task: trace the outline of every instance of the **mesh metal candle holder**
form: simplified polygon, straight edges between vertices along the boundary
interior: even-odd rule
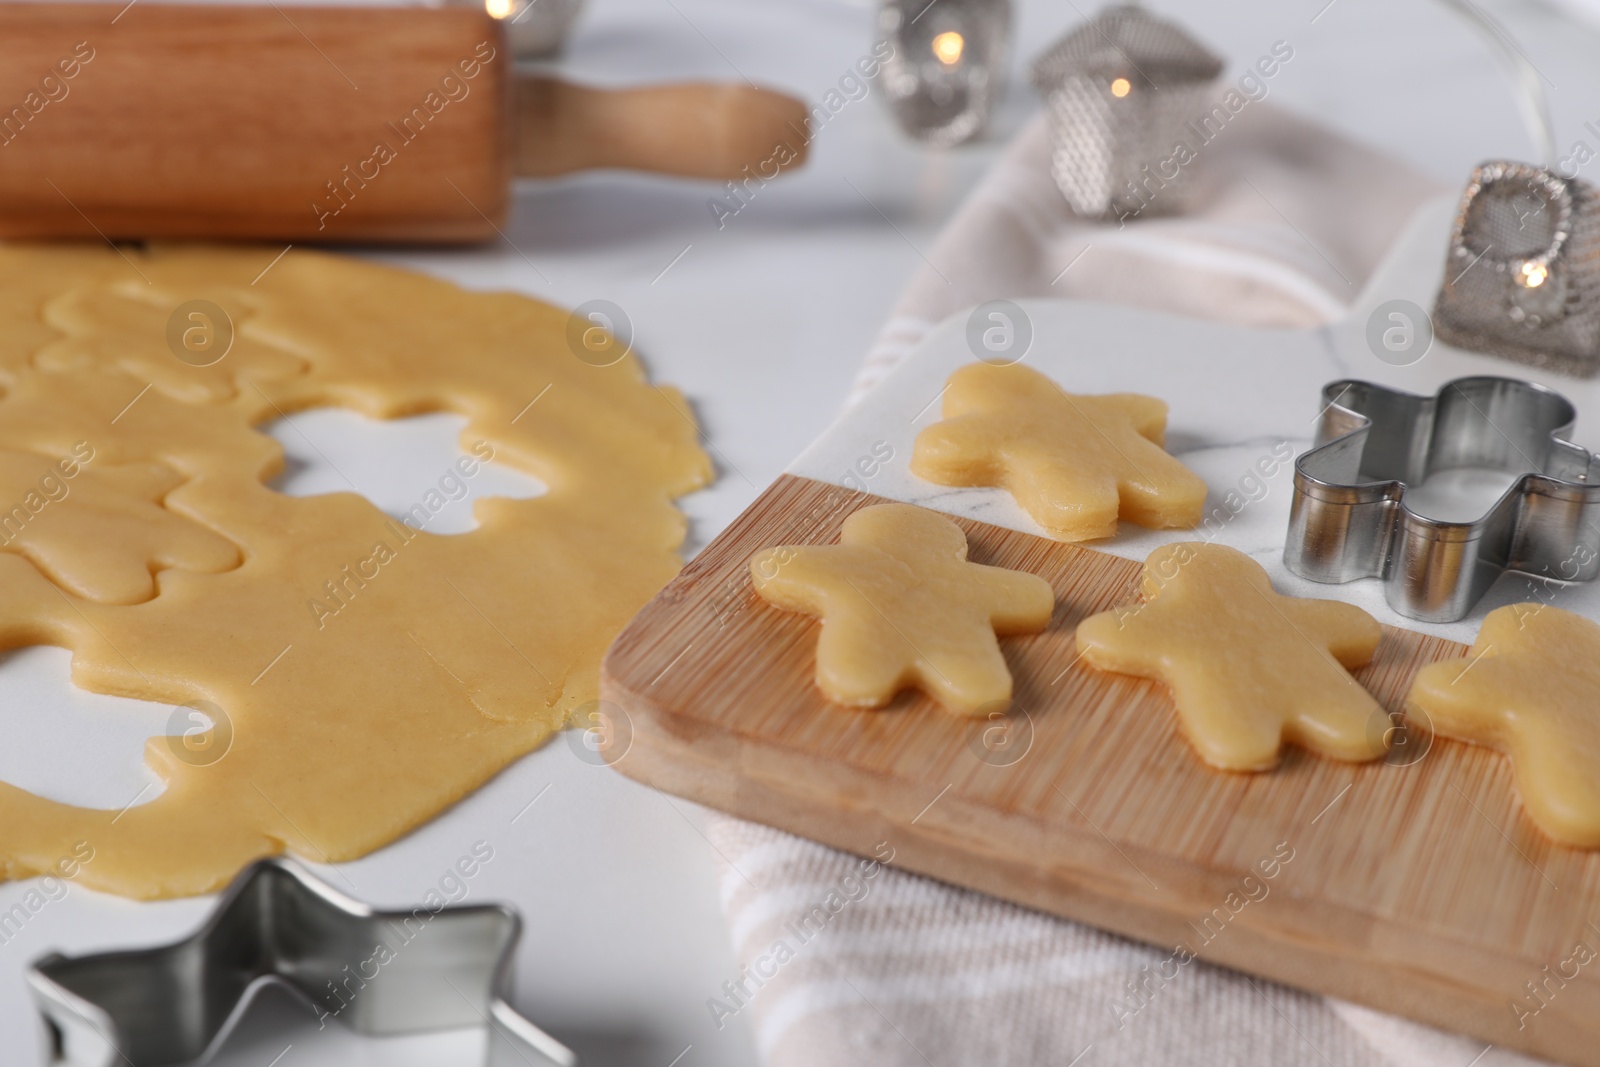
[[[884,0],[879,12],[878,31],[894,51],[883,64],[882,82],[893,116],[908,134],[934,146],[947,147],[967,141],[981,133],[1002,91],[1011,20],[1011,0]]]
[[[1600,206],[1595,187],[1579,179],[1563,177],[1545,168],[1509,161],[1490,161],[1476,168],[1463,194],[1452,231],[1443,284],[1434,309],[1434,336],[1454,345],[1586,378],[1600,372]]]
[[[1146,211],[1168,213],[1186,206],[1185,192],[1192,187],[1187,158],[1174,157],[1174,146],[1192,139],[1185,127],[1208,114],[1208,97],[1222,71],[1224,62],[1180,27],[1136,7],[1118,6],[1105,9],[1058,41],[1031,65],[1031,82],[1045,98],[1053,127],[1052,175],[1075,213],[1090,218],[1124,218]]]

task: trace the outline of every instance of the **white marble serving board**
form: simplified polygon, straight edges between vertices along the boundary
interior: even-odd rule
[[[1459,376],[1494,374],[1526,378],[1562,391],[1579,410],[1575,439],[1588,447],[1600,446],[1600,380],[1580,380],[1453,348],[1436,340],[1423,358],[1404,368],[1385,363],[1367,346],[1366,325],[1373,308],[1399,298],[1430,310],[1440,284],[1455,197],[1427,204],[1417,215],[1342,321],[1314,330],[1266,330],[1076,301],[1030,300],[1017,302],[1032,322],[1033,341],[1022,361],[1075,393],[1139,392],[1159,397],[1170,405],[1166,447],[1208,483],[1207,514],[1232,516],[1198,530],[1147,530],[1124,523],[1117,536],[1088,546],[1140,561],[1159,545],[1202,537],[1245,551],[1265,565],[1281,592],[1343,600],[1361,606],[1386,623],[1470,643],[1485,613],[1504,604],[1536,599],[1600,620],[1600,582],[1563,585],[1508,572],[1463,621],[1426,625],[1390,610],[1377,579],[1332,586],[1313,583],[1290,574],[1281,561],[1294,479],[1292,462],[1271,463],[1286,441],[1297,455],[1311,447],[1325,383],[1358,377],[1424,394]],[[917,432],[940,419],[938,398],[950,373],[977,358],[966,342],[967,311],[942,322],[885,380],[849,409],[788,468],[788,472],[1042,536],[1043,530],[1001,489],[948,488],[919,480],[908,469]],[[1513,478],[1463,470],[1440,475],[1418,488],[1440,517],[1462,518],[1461,508],[1488,505]]]

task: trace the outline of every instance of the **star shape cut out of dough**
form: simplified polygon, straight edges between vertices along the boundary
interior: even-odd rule
[[[1581,848],[1600,848],[1600,624],[1545,604],[1513,604],[1488,613],[1468,656],[1433,663],[1418,672],[1408,698],[1430,716],[1435,731],[1440,735],[1497,749],[1509,756],[1523,807],[1542,831],[1557,842]]]
[[[1066,393],[1051,379],[1024,366],[977,363],[960,368],[948,379],[942,409],[944,420],[923,430],[916,439],[910,468],[916,476],[941,485],[1004,488],[1052,537],[1069,542],[1114,536],[1119,518],[1151,528],[1189,528],[1202,520],[1206,483],[1163,449],[1167,405],[1156,398],[1134,394],[1083,396]]]
[[[1242,552],[1210,543],[1178,543],[1156,550],[1147,558],[1142,577],[1143,602],[1092,616],[1081,623],[1075,636],[1083,659],[1098,669],[1160,680],[1170,688],[1185,735],[1204,762],[1224,770],[1259,771],[1276,765],[1285,740],[1337,760],[1364,761],[1383,755],[1386,742],[1384,709],[1347,671],[1370,662],[1382,635],[1378,622],[1360,608],[1336,601],[1287,597],[1276,593],[1264,568]]]
[[[901,688],[917,685],[950,710],[969,715],[987,712],[1010,700],[1013,682],[995,635],[1038,632],[1047,626],[1055,604],[1052,586],[1039,576],[967,561],[968,544],[963,529],[946,517],[908,504],[881,504],[855,511],[842,524],[839,544],[828,546],[782,546],[758,552],[749,563],[757,594],[779,608],[822,618],[816,656],[816,684],[835,703],[873,708],[888,703]]]

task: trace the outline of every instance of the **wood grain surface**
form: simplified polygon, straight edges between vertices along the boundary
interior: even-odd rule
[[[1016,706],[1005,721],[960,720],[913,691],[878,712],[828,705],[812,682],[817,622],[769,607],[752,593],[746,561],[758,549],[781,544],[832,544],[846,515],[880,498],[785,475],[693,561],[623,632],[605,660],[602,692],[631,729],[631,745],[614,747],[616,768],[660,789],[862,854],[887,839],[903,867],[1166,947],[1184,944],[1205,959],[1566,1062],[1600,1066],[1600,961],[1573,963],[1576,946],[1600,948],[1600,856],[1551,844],[1521,812],[1507,762],[1493,751],[1430,737],[1413,723],[1394,761],[1350,766],[1289,749],[1276,771],[1235,775],[1206,768],[1183,740],[1166,691],[1151,682],[1098,672],[1076,661],[1073,628],[1083,617],[1134,597],[1140,565],[1118,557],[962,519],[973,561],[1030,571],[1052,581],[1059,603],[1047,632],[1000,642],[1016,679]],[[1463,645],[1387,627],[1377,657],[1356,677],[1395,713],[1418,667],[1466,651]],[[1288,849],[1266,897],[1234,911],[1244,878]]]
[[[601,89],[532,76],[515,78],[513,89],[514,141],[513,168],[518,176],[543,177],[589,169],[618,168],[723,181],[770,180],[805,163],[810,135],[807,105],[795,98],[748,84],[691,82],[618,89]]]
[[[512,172],[539,177],[608,166],[722,180],[773,176],[805,160],[807,109],[801,101],[747,84],[686,84],[607,90],[570,85],[547,77],[516,77],[501,24],[480,8],[254,6],[141,2],[133,3],[0,3],[0,238],[243,238],[325,243],[478,241],[497,238],[508,216]]]
[[[474,240],[492,236],[507,210],[510,164],[507,102],[512,61],[499,25],[483,11],[216,5],[0,3],[0,236],[112,238],[225,236],[293,240]]]

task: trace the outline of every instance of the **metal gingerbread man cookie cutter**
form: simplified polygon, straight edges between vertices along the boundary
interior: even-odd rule
[[[524,1067],[576,1067],[575,1055],[517,1013],[504,998],[521,919],[510,908],[489,904],[379,912],[333,889],[290,860],[275,858],[259,861],[238,875],[200,930],[171,945],[69,958],[55,953],[34,962],[25,976],[45,1024],[47,1067],[152,1067],[207,1058],[224,1042],[257,990],[266,983],[281,984],[308,1001],[324,1020],[331,1015],[365,1035],[391,1035],[471,1028],[488,1031],[490,1064]]]
[[[1419,396],[1358,379],[1327,384],[1314,448],[1298,457],[1284,559],[1289,571],[1316,582],[1343,583],[1370,577],[1383,578],[1388,605],[1403,615],[1429,623],[1461,620],[1503,572],[1510,570],[1567,581],[1590,580],[1600,573],[1600,460],[1568,439],[1576,417],[1574,405],[1554,390],[1518,379],[1484,376],[1449,381],[1433,396]],[[1457,468],[1490,468],[1521,475],[1481,517],[1471,521],[1444,521],[1417,514],[1406,505],[1405,492],[1436,472]]]

